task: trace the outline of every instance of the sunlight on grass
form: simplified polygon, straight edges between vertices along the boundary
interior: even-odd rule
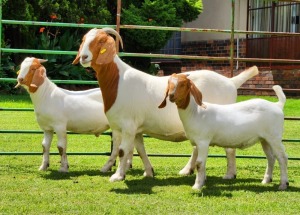
[[[226,170],[226,159],[209,157],[207,161],[207,178],[205,186],[199,191],[195,191],[191,188],[195,181],[195,174],[188,176],[180,176],[178,173],[188,160],[188,157],[149,157],[155,172],[155,178],[143,178],[143,165],[139,157],[135,156],[133,160],[133,168],[128,170],[125,181],[113,183],[109,183],[109,178],[116,169],[114,165],[112,172],[100,173],[100,169],[107,160],[108,156],[90,155],[69,155],[69,173],[58,173],[60,159],[58,155],[50,155],[50,166],[48,171],[42,172],[38,171],[42,159],[42,155],[34,156],[0,155],[0,214],[126,214],[282,214],[283,210],[285,214],[299,214],[300,185],[299,160],[289,160],[288,166],[290,186],[287,191],[278,192],[279,178],[279,166],[276,162],[272,184],[261,185],[266,165],[266,159],[253,159],[237,158],[237,180],[222,180]],[[9,134],[1,133],[0,138],[0,152],[42,152],[41,142],[42,134]],[[110,137],[102,135],[98,138],[92,135],[68,135],[68,152],[110,152]],[[22,112],[2,111],[0,119],[0,130],[40,130],[36,122],[34,112]],[[188,141],[176,143],[149,138],[145,138],[145,146],[148,154],[191,154],[192,148]],[[25,108],[32,107],[30,99],[27,95],[0,95],[0,107],[20,107]],[[284,138],[292,138],[299,139],[299,121],[285,121],[285,127]],[[299,99],[288,99],[285,109],[286,116],[300,116]],[[300,157],[299,142],[291,143],[284,143],[289,157]],[[237,155],[255,155],[264,156],[260,144],[245,150],[237,150]],[[220,155],[225,155],[224,149],[212,146],[209,150],[209,154]],[[51,148],[51,152],[57,152],[56,144],[58,139],[54,137]],[[250,97],[239,97],[240,101]],[[268,99],[276,101],[273,97],[265,97]]]

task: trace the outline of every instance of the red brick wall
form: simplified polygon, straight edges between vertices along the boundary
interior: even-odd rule
[[[272,88],[272,86],[277,84],[287,89],[300,89],[300,69],[282,70],[283,69],[272,70],[264,68],[259,68],[260,74],[246,82],[242,87],[251,88]],[[167,75],[174,73],[203,69],[213,70],[227,77],[231,77],[230,66],[229,62],[225,61],[212,61],[190,60],[185,60],[177,61],[179,60],[172,62],[166,62],[160,64],[162,70],[164,70],[164,74]],[[230,40],[219,40],[217,41],[208,41],[190,42],[182,44],[181,55],[192,55],[226,57],[230,56]],[[274,95],[273,91],[242,90],[239,90],[239,94],[250,95]],[[234,69],[234,75],[238,74],[246,68],[256,64],[254,63],[250,63],[238,62],[238,71],[235,62]],[[245,39],[239,39],[239,57],[246,57],[246,43]],[[300,96],[300,92],[286,92],[286,96]],[[236,57],[237,50],[235,46],[234,54]],[[235,39],[235,45],[237,41]]]

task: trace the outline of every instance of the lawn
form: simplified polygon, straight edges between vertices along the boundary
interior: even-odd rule
[[[116,166],[110,173],[100,173],[100,169],[109,157],[97,155],[69,155],[69,173],[63,174],[58,172],[60,159],[58,155],[51,155],[49,171],[43,172],[37,171],[42,160],[41,155],[0,155],[0,214],[284,214],[298,214],[300,209],[299,203],[300,195],[300,160],[289,160],[288,168],[290,185],[287,191],[282,192],[277,190],[279,183],[279,170],[277,162],[274,172],[273,182],[267,185],[260,184],[264,174],[266,163],[266,159],[237,158],[237,178],[233,180],[222,180],[226,167],[226,159],[210,157],[207,162],[207,179],[205,187],[199,191],[191,190],[195,180],[195,175],[183,177],[177,174],[187,161],[189,157],[149,157],[155,172],[155,178],[144,178],[142,163],[138,157],[134,157],[133,166],[127,173],[125,182],[109,183],[109,177],[116,170]],[[0,133],[0,152],[41,152],[42,134],[10,134]],[[91,135],[68,135],[68,152],[110,152],[110,136],[95,137]],[[0,124],[0,130],[39,130],[33,112],[1,111]],[[188,141],[177,143],[168,142],[150,138],[145,138],[145,146],[148,154],[191,154],[191,147]],[[28,95],[6,95],[0,94],[0,107],[18,107],[22,108],[33,107]],[[285,128],[284,139],[299,139],[299,121],[285,121]],[[300,99],[288,99],[285,108],[285,116],[300,116]],[[284,142],[289,158],[300,158],[300,142]],[[237,151],[237,155],[264,155],[259,144],[251,148]],[[216,147],[210,147],[209,155],[225,155],[224,150]],[[54,138],[51,151],[56,153],[56,138]],[[249,99],[249,97],[239,97],[239,101]],[[269,100],[275,101],[274,97],[263,97]]]

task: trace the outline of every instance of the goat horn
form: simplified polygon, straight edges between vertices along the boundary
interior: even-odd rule
[[[18,82],[16,86],[13,88],[17,88],[22,85]]]
[[[123,48],[123,42],[121,37],[117,31],[111,28],[107,28],[109,27],[105,28],[102,28],[103,31],[110,34],[115,35],[119,40],[121,44],[122,50]]]
[[[41,63],[44,63],[48,61],[49,60],[43,59],[39,59],[37,60]]]

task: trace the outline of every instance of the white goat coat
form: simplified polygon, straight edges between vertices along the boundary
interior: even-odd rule
[[[215,145],[223,147],[238,148],[248,148],[262,139],[277,139],[281,140],[283,129],[284,116],[282,110],[279,105],[270,102],[262,99],[253,99],[248,101],[227,105],[221,105],[206,103],[204,102],[206,109],[197,105],[192,100],[185,110],[179,108],[178,110],[180,118],[184,125],[188,137],[192,142],[203,141],[209,141],[211,145]]]
[[[98,137],[105,130],[109,129],[109,126],[104,110],[101,92],[99,88],[83,91],[70,91],[59,88],[47,78],[45,78],[44,82],[35,93],[30,93],[30,96],[34,105],[34,109],[39,126],[44,130],[52,130],[56,131],[61,130],[66,130],[81,133],[94,134]]]
[[[164,109],[158,109],[158,106],[163,99],[163,93],[167,87],[168,77],[158,77],[149,75],[141,72],[127,65],[116,55],[113,61],[118,65],[120,78],[119,82],[117,99],[111,109],[106,113],[110,124],[111,128],[122,131],[122,128],[126,128],[130,131],[132,128],[134,133],[145,133],[156,138],[173,141],[181,141],[186,140],[184,129],[179,117],[176,105],[169,103],[167,105]],[[207,70],[190,72],[189,78],[194,81],[195,85],[202,91],[203,89],[204,101],[217,102],[221,104],[234,103],[236,99],[237,90],[233,82],[227,80],[229,79]],[[221,84],[216,88],[214,83],[218,81]],[[219,92],[226,92],[226,96],[224,96]],[[213,80],[214,84],[210,84]]]

